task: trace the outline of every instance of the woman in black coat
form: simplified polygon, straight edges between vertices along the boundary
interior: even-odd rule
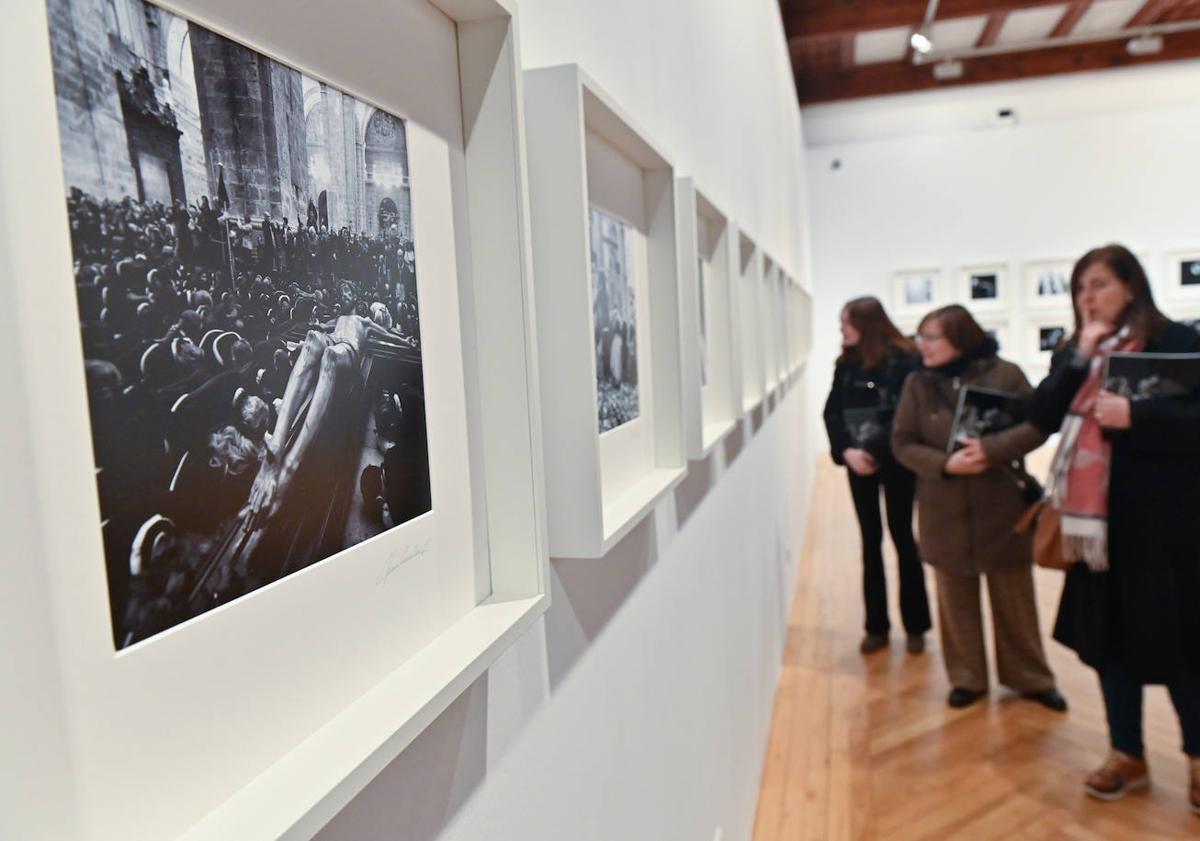
[[[1053,501],[1063,514],[1064,553],[1078,560],[1067,575],[1053,636],[1098,672],[1107,712],[1112,750],[1103,766],[1086,779],[1085,788],[1092,796],[1110,801],[1149,783],[1142,742],[1142,687],[1147,684],[1166,684],[1183,728],[1183,750],[1190,758],[1190,797],[1192,809],[1200,814],[1200,522],[1195,505],[1200,496],[1200,392],[1171,397],[1113,394],[1102,385],[1104,359],[1115,350],[1172,354],[1200,352],[1200,335],[1166,318],[1155,306],[1143,268],[1126,248],[1112,245],[1092,250],[1077,262],[1070,280],[1077,328],[1069,343],[1054,355],[1049,376],[1040,384],[1032,401],[1031,420],[1045,433],[1064,432],[1052,471]],[[1089,501],[1107,506],[1086,512]]]
[[[865,634],[859,649],[866,654],[886,648],[890,627],[882,550],[883,532],[879,498],[882,487],[887,511],[887,521],[899,561],[901,614],[907,634],[907,651],[915,654],[924,651],[924,635],[931,625],[922,565],[912,530],[912,514],[916,477],[893,458],[890,446],[891,417],[906,378],[919,364],[915,345],[900,333],[875,297],[861,297],[846,303],[841,315],[843,350],[835,369],[833,384],[823,412],[834,462],[846,466],[862,539]]]

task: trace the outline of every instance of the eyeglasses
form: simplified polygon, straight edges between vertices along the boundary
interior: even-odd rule
[[[933,343],[944,340],[946,336],[926,333],[919,333],[915,336],[918,343]]]

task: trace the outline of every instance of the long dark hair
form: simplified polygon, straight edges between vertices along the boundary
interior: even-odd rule
[[[1156,306],[1147,276],[1137,257],[1127,248],[1118,244],[1110,244],[1090,250],[1075,263],[1071,277],[1070,285],[1075,322],[1075,330],[1071,337],[1071,342],[1077,340],[1082,326],[1082,320],[1077,302],[1081,289],[1082,275],[1093,265],[1099,262],[1107,266],[1130,291],[1134,297],[1126,309],[1121,327],[1127,327],[1130,338],[1145,340],[1158,336],[1170,321]]]
[[[858,344],[851,347],[844,346],[836,364],[854,363],[866,370],[876,369],[889,353],[897,352],[914,356],[917,352],[915,344],[901,333],[889,317],[880,301],[871,295],[853,299],[844,306],[843,311],[860,335]]]
[[[987,333],[965,307],[957,304],[952,304],[934,310],[925,315],[918,326],[919,331],[930,321],[936,320],[941,329],[946,340],[964,357],[974,356],[983,349],[988,339]]]

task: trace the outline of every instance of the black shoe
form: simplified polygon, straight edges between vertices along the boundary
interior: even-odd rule
[[[874,634],[868,633],[863,639],[860,644],[860,652],[864,654],[870,654],[888,647],[888,638],[887,634]]]
[[[1068,708],[1067,700],[1055,687],[1038,692],[1023,693],[1022,697],[1036,702],[1051,710],[1058,712],[1066,712]]]
[[[925,641],[924,634],[909,634],[906,643],[906,649],[909,654],[916,655],[925,652]]]
[[[955,686],[950,692],[947,701],[948,705],[953,708],[959,709],[964,708],[969,706],[984,696],[985,692],[977,691]]]

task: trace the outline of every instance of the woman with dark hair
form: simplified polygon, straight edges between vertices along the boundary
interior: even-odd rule
[[[1018,480],[1024,476],[1023,456],[1043,443],[1047,436],[1027,422],[982,437],[962,439],[960,448],[948,455],[960,389],[971,386],[1027,396],[1034,391],[1018,366],[997,357],[998,347],[964,307],[955,304],[932,311],[920,322],[917,338],[924,368],[908,378],[893,422],[892,445],[896,459],[916,473],[921,554],[936,572],[939,622],[945,666],[952,688],[947,701],[951,707],[964,708],[986,695],[989,681],[981,608],[980,579],[985,576],[991,608],[999,682],[1055,711],[1067,709],[1047,663],[1039,631],[1032,568],[1031,537],[1013,531],[1027,504]]]
[[[1200,335],[1166,318],[1155,306],[1146,275],[1135,256],[1123,246],[1110,245],[1087,252],[1075,265],[1071,279],[1075,333],[1052,359],[1050,375],[1037,387],[1030,418],[1044,432],[1062,431],[1051,472],[1051,501],[1061,514],[1063,557],[1076,562],[1067,575],[1053,635],[1097,671],[1107,713],[1111,750],[1104,764],[1085,781],[1086,792],[1099,799],[1114,800],[1149,783],[1142,741],[1142,697],[1145,684],[1166,684],[1181,723],[1184,751],[1189,758],[1191,808],[1200,814],[1200,522],[1194,505],[1200,494],[1200,393],[1132,400],[1104,390],[1104,363],[1112,352],[1200,353]]]
[[[882,487],[886,506],[888,525],[899,561],[901,614],[908,637],[907,650],[915,654],[924,651],[924,635],[931,625],[922,566],[912,532],[912,509],[916,478],[893,459],[889,443],[890,421],[904,381],[917,364],[915,345],[900,333],[875,297],[861,297],[847,303],[840,314],[843,350],[836,364],[832,387],[823,412],[834,461],[848,468],[848,476],[862,539],[865,636],[859,648],[866,654],[886,647],[890,628],[882,548],[883,532],[879,498]]]

